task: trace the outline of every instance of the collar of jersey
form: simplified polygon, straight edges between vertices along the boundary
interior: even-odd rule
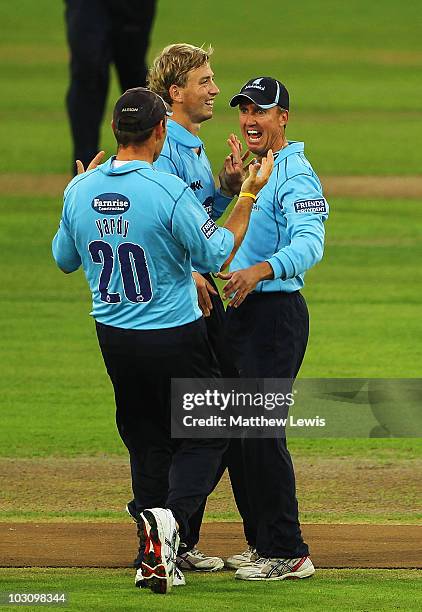
[[[183,146],[191,148],[203,147],[203,143],[199,137],[192,134],[184,127],[175,121],[170,119],[169,119],[167,123],[167,128],[169,136],[177,142]]]
[[[113,156],[103,164],[98,167],[102,172],[108,175],[123,174],[137,170],[142,169],[152,169],[152,165],[146,161],[136,160],[131,161],[121,166],[116,168],[112,168],[112,163],[115,159],[116,156]]]
[[[280,162],[285,160],[289,155],[304,152],[304,143],[296,141],[288,141],[289,145],[278,152],[274,152],[275,157],[274,164],[275,165],[279,164]]]

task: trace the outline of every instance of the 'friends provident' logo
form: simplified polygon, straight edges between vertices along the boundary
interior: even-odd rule
[[[295,213],[327,213],[326,201],[322,198],[323,199],[307,200],[302,200],[294,202]]]
[[[94,197],[91,205],[95,212],[108,215],[120,215],[125,213],[130,207],[130,200],[125,196],[118,193],[104,193]]]

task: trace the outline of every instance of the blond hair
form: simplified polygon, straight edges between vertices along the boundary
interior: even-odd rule
[[[160,54],[155,58],[148,74],[148,87],[153,91],[161,96],[167,103],[172,104],[172,100],[169,94],[169,90],[172,84],[181,87],[185,87],[187,82],[188,74],[191,70],[199,68],[208,63],[213,52],[213,48],[210,46],[206,49],[185,43],[179,43],[170,45],[164,48]]]

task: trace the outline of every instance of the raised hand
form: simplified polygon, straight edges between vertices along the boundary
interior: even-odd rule
[[[242,184],[241,188],[241,192],[247,192],[255,195],[265,186],[268,181],[274,166],[274,157],[271,148],[267,153],[267,155],[260,160],[254,159],[249,165],[249,174]]]
[[[101,150],[96,155],[92,160],[85,171],[83,164],[80,160],[76,160],[77,174],[79,175],[85,172],[96,168],[101,162],[105,154],[105,151]]]
[[[249,151],[242,155],[242,145],[236,134],[231,134],[227,141],[227,142],[232,152],[226,158],[222,169],[219,175],[221,189],[225,195],[232,196],[239,193],[242,183],[245,177],[245,171],[243,167],[243,164],[249,155]]]

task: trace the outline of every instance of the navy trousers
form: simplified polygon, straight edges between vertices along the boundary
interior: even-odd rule
[[[223,378],[237,378],[238,374],[230,346],[227,341],[227,322],[224,306],[219,295],[211,295],[213,307],[210,316],[205,318],[208,338]],[[232,439],[224,455],[213,486],[213,490],[217,485],[226,469],[228,470],[236,504],[242,517],[245,536],[248,541],[252,537],[253,529],[249,527],[249,507],[244,478],[244,473],[239,439]],[[199,542],[200,531],[206,504],[206,499],[189,521],[189,535],[184,539],[183,543],[185,550],[190,550]],[[210,274],[204,274],[205,278],[216,288],[215,282]]]
[[[237,309],[231,307],[227,311],[227,325],[228,337],[241,378],[295,378],[300,368],[306,349],[309,332],[309,318],[305,300],[299,292],[289,293],[251,293]],[[256,547],[259,555],[266,557],[297,558],[310,553],[302,538],[298,516],[294,469],[285,438],[280,438],[258,439],[241,439],[241,452],[248,503],[247,529],[247,542]]]
[[[179,523],[181,539],[185,540],[189,535],[189,519],[198,509],[212,489],[225,451],[229,441],[217,439],[171,439],[171,378],[212,378],[220,376],[213,354],[209,346],[203,318],[195,322],[169,329],[151,330],[134,330],[117,328],[97,323],[97,335],[105,364],[114,388],[116,407],[116,423],[121,438],[129,451],[134,499],[131,505],[137,514],[150,507],[165,507],[171,509]]]

